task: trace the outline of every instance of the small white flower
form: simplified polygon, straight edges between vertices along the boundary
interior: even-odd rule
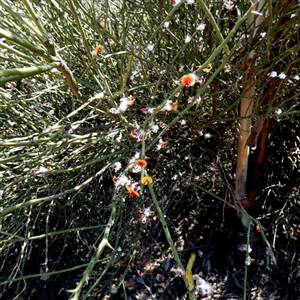
[[[44,102],[43,105],[47,107],[52,107],[52,103],[50,102]]]
[[[280,113],[281,115],[282,111],[280,108],[276,108],[275,111],[275,113],[279,115]]]
[[[94,96],[90,98],[89,97],[89,101],[92,101],[96,99],[100,99],[104,97],[104,93],[102,92],[94,94]]]
[[[153,52],[154,48],[154,45],[151,41],[147,46],[147,48],[146,49],[151,52]]]
[[[203,279],[199,276],[195,274],[194,273],[193,278],[195,281],[195,289],[197,293],[203,297],[207,297],[213,294],[213,290],[209,283],[208,283]]]
[[[122,134],[121,131],[119,135],[116,139],[116,141],[120,143],[122,140]]]
[[[39,164],[37,168],[37,171],[34,172],[35,176],[36,175],[47,173],[51,171],[52,169],[50,166],[46,167],[42,164]]]
[[[267,33],[265,32],[261,32],[260,35],[263,39],[265,37]]]
[[[167,29],[170,25],[170,22],[168,21],[164,23],[163,26],[163,30]]]
[[[272,71],[270,74],[270,77],[274,78],[277,77],[277,72],[276,71]]]
[[[175,6],[179,4],[181,0],[174,0],[172,1],[173,5],[174,6]]]
[[[206,26],[206,23],[200,23],[196,28],[196,30],[203,32]]]
[[[50,115],[54,115],[54,110],[50,110],[49,113]]]
[[[228,0],[224,0],[223,3],[223,7],[224,7],[228,10],[232,9],[234,7],[235,3],[234,1]]]
[[[246,258],[245,263],[246,265],[250,265],[251,263],[251,257],[248,255]]]
[[[6,84],[5,82],[5,86],[6,88],[10,88],[10,89],[16,86],[16,83],[14,82],[7,82]]]
[[[209,139],[213,136],[209,133],[206,133],[204,136],[205,139]]]
[[[167,100],[165,106],[163,108],[164,111],[171,111],[172,110],[172,106],[171,106],[173,102],[171,101],[173,100]]]
[[[122,112],[126,111],[128,107],[127,103],[125,102],[120,102],[120,104],[118,108],[119,111]]]
[[[4,98],[9,100],[10,98],[11,100],[12,96],[10,93],[7,93],[3,94],[3,96]]]
[[[154,133],[157,133],[159,129],[159,126],[155,124],[151,126],[150,131]]]
[[[168,143],[163,141],[161,138],[156,146],[156,149],[159,150],[167,146]]]
[[[230,73],[232,70],[232,66],[230,65],[232,64],[226,63],[224,67],[224,72],[226,73]]]
[[[115,162],[111,167],[116,171],[120,170],[122,166],[120,162]]]
[[[252,251],[252,249],[249,244],[247,248],[247,244],[243,244],[237,249],[240,251],[245,251],[246,253],[248,247],[248,253],[251,253]]]
[[[300,76],[299,75],[295,75],[294,78],[295,80],[299,81],[300,80]]]
[[[152,114],[154,110],[154,108],[146,107],[148,108],[142,108],[141,111],[145,114]]]
[[[194,99],[194,97],[190,96],[187,101],[189,103],[191,103]]]
[[[115,43],[113,39],[109,38],[108,41],[109,44],[112,45]]]
[[[186,0],[186,4],[189,4],[187,5],[191,4],[190,5],[193,4],[194,4],[194,0]]]
[[[192,36],[188,34],[185,39],[185,43],[189,43],[191,41],[192,37]]]
[[[196,99],[195,104],[199,104],[201,102],[202,98],[200,96]]]
[[[242,40],[249,39],[250,38],[250,34],[243,34],[239,37],[234,38],[237,40]]]
[[[278,76],[278,78],[283,79],[284,79],[288,76],[284,73],[282,71]]]
[[[182,119],[184,120],[181,120],[180,124],[183,125],[187,124],[186,123],[186,120]]]
[[[133,157],[134,157],[134,160],[136,160],[140,158],[140,154],[142,154],[138,151],[136,151]]]
[[[114,179],[115,185],[118,187],[124,186],[126,184],[130,185],[131,181],[128,177],[123,174],[118,177]]]
[[[130,171],[133,173],[140,173],[142,168],[142,167],[136,164],[134,164],[131,169]]]
[[[109,111],[110,113],[115,114],[119,114],[120,112],[119,108],[110,108]]]

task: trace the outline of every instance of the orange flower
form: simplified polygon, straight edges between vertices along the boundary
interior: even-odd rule
[[[177,110],[178,108],[178,102],[174,102],[170,104],[170,105],[173,110]]]
[[[180,79],[181,84],[188,87],[192,86],[196,83],[197,77],[194,73],[192,73],[182,76],[181,81]]]
[[[147,162],[144,160],[139,159],[139,160],[136,161],[137,165],[141,166],[139,167],[143,167],[147,166]]]
[[[144,185],[152,184],[153,183],[153,179],[151,177],[147,176],[145,177],[144,177],[141,179],[141,183]]]
[[[101,53],[104,49],[104,46],[100,44],[98,45],[94,48],[94,52],[97,54]]]
[[[132,188],[127,184],[125,184],[126,189],[129,191],[130,195],[130,197],[135,198],[133,197],[138,197],[139,195],[139,193]]]

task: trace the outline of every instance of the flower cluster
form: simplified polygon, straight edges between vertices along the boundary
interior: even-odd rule
[[[154,108],[153,108],[147,107],[149,108],[142,108],[141,111],[145,114],[152,114],[154,110]]]
[[[14,82],[9,82],[5,83],[5,88],[11,89],[15,87],[16,87],[16,83]]]
[[[113,178],[116,188],[120,188],[124,186],[129,193],[129,196],[133,198],[139,196],[138,192],[140,189],[141,184],[145,184],[142,182],[135,182],[130,178],[124,174],[123,173],[118,176],[114,176]],[[147,162],[145,160],[139,159],[140,153],[136,152],[134,156],[131,158],[126,160],[127,164],[127,168],[129,167],[130,171],[133,173],[137,173],[141,172],[142,168],[144,168],[147,166]],[[116,172],[120,170],[122,168],[122,164],[120,162],[116,162],[111,165],[111,166]]]
[[[246,265],[250,265],[254,260],[254,259],[250,257],[249,253],[253,252],[252,251],[252,247],[251,249],[250,245],[242,244],[239,248],[238,246],[238,250],[243,252],[247,252],[246,259],[245,258],[245,263]]]
[[[169,143],[165,141],[164,142],[161,138],[156,146],[156,149],[159,150],[166,147],[168,144]]]
[[[120,99],[120,103],[118,107],[116,108],[111,108],[110,107],[109,112],[113,114],[118,114],[122,113],[127,110],[128,107],[134,105],[135,99],[131,94],[130,96],[126,97]]]
[[[140,183],[135,183],[130,186],[129,184],[125,184],[126,189],[129,191],[129,195],[131,198],[138,197],[139,195],[139,194],[137,190],[141,189],[140,188]]]
[[[48,173],[53,170],[52,169],[50,166],[45,167],[44,164],[40,163],[37,167],[37,170],[32,173],[35,175],[39,175],[43,174]]]
[[[113,180],[114,182],[116,187],[119,188],[123,186],[125,186],[126,190],[129,192],[129,196],[133,198],[136,197],[140,196],[139,195],[138,191],[140,190],[140,182],[134,182],[127,176],[123,174],[122,174],[117,177],[115,176],[114,175]]]
[[[177,110],[178,108],[178,103],[176,102],[172,102],[171,100],[167,100],[166,103],[162,109],[163,112],[168,112],[172,110]]]
[[[148,224],[153,217],[155,213],[154,214],[154,210],[153,212],[149,206],[148,208],[144,208],[140,209],[138,213],[139,221],[144,224]]]
[[[283,72],[282,71],[279,75],[276,71],[272,71],[269,75],[272,79],[273,78],[277,77],[281,79],[285,79],[287,75]]]
[[[205,81],[204,77],[203,76],[199,76],[193,73],[191,73],[189,74],[183,75],[180,80],[180,84],[186,86],[186,87],[190,87],[194,85],[197,83],[203,84]]]

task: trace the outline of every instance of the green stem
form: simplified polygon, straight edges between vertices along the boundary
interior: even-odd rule
[[[51,63],[53,64],[49,64],[36,66],[21,68],[8,69],[4,70],[0,70],[0,77],[12,76],[12,75],[16,76],[20,76],[25,75],[30,76],[42,73],[49,71],[54,68],[58,67],[59,64],[57,63]]]
[[[99,260],[101,255],[106,247],[112,248],[110,244],[109,243],[109,235],[116,217],[116,203],[115,199],[114,199],[116,195],[114,195],[111,208],[111,212],[109,220],[105,228],[103,237],[97,248],[96,255],[92,257],[85,271],[84,272],[82,277],[77,286],[74,290],[71,291],[72,295],[70,299],[74,300],[78,300],[80,296],[80,294],[84,286],[92,272]]]
[[[121,95],[123,94],[125,89],[127,85],[127,81],[131,71],[132,62],[134,57],[134,54],[132,53],[129,58],[129,61],[128,61],[125,73],[123,76],[122,83],[122,85],[120,93]]]
[[[64,191],[57,194],[41,198],[29,200],[29,201],[24,202],[8,207],[4,209],[0,212],[0,220],[5,216],[10,213],[16,210],[24,208],[28,206],[35,205],[53,200],[59,198],[68,194],[77,192],[86,186],[93,180],[103,173],[106,170],[108,166],[105,166],[99,171],[81,184],[70,189]],[[1,231],[1,226],[0,229]]]
[[[206,5],[203,0],[198,0],[198,2],[203,10],[204,10],[205,14],[209,20],[213,27],[221,43],[225,42],[224,41],[224,37],[223,37],[219,27],[218,26],[215,20],[215,19]],[[229,55],[230,54],[230,50],[226,43],[224,46],[224,49],[227,55]]]
[[[170,233],[163,213],[158,202],[155,194],[153,189],[153,185],[148,183],[148,187],[154,203],[156,208],[156,210],[159,216],[160,222],[162,223],[163,229],[170,247],[174,256],[174,258],[178,266],[183,270],[185,270],[185,269],[181,261],[176,248],[173,241]],[[195,300],[196,300],[196,296],[195,296],[194,292],[189,292],[190,299]],[[189,283],[184,275],[182,277],[187,288],[189,285]]]
[[[10,6],[12,4],[7,4],[7,3],[1,0],[0,1],[0,5],[5,8],[14,19],[18,20],[23,24],[27,26],[31,32],[34,32],[42,41],[43,37],[43,34],[31,23],[28,20],[18,13],[12,10]]]
[[[243,300],[247,300],[247,279],[248,269],[248,265],[249,264],[245,263],[244,281],[244,287],[243,296]],[[249,256],[250,240],[251,227],[252,225],[250,221],[249,223],[247,236],[246,257],[245,262],[247,261]]]
[[[176,5],[175,5],[165,18],[163,20],[159,26],[155,29],[153,33],[150,37],[148,41],[151,42],[154,38],[158,32],[160,32],[165,22],[169,21],[172,16],[180,7],[186,0],[182,0]]]
[[[2,36],[13,43],[22,47],[28,50],[34,54],[43,58],[48,61],[53,62],[57,61],[57,58],[54,56],[49,55],[44,51],[38,48],[32,44],[24,40],[20,37],[19,36],[8,31],[2,28],[0,28],[0,36]]]
[[[31,4],[28,0],[22,0],[22,1],[30,15],[31,15],[33,21],[39,30],[40,32],[39,36],[40,38],[44,38],[45,32],[46,32],[40,21],[40,18],[36,14]]]
[[[227,44],[236,33],[243,23],[247,21],[249,15],[252,13],[254,6],[251,5],[250,9],[244,14],[242,18],[241,18],[236,22],[234,26],[220,45],[213,51],[211,55],[206,61],[196,72],[197,73],[201,74],[206,67],[214,60],[215,60],[218,55],[222,50],[222,49],[226,49]]]

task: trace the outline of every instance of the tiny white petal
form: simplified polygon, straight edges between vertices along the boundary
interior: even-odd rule
[[[282,72],[277,76],[281,79],[284,79],[288,76],[284,73]]]
[[[188,34],[185,39],[185,43],[189,43],[191,41],[192,37],[192,36]]]

